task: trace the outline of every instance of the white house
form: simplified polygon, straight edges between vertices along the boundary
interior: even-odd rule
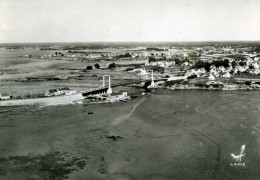
[[[148,74],[146,70],[142,68],[140,68],[140,73],[137,75],[147,75]]]
[[[253,65],[255,69],[259,69],[259,67],[258,63],[254,63]]]
[[[213,81],[215,80],[215,76],[213,74],[209,74],[211,75],[207,78],[210,80],[214,80]]]
[[[227,72],[221,77],[226,78],[230,78],[231,76],[232,75],[228,72]]]
[[[0,99],[2,100],[6,100],[11,98],[11,96],[9,94],[5,93],[0,93]]]
[[[77,91],[72,91],[67,87],[62,87],[64,88],[53,89],[47,90],[45,94],[45,96],[54,96],[65,95],[69,95],[77,93],[75,92]]]

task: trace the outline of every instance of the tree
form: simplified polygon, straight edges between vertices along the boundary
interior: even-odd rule
[[[239,65],[242,66],[246,65],[246,62],[241,62],[243,61],[239,62]]]
[[[236,65],[236,64],[235,60],[234,62],[233,60],[231,64],[234,69]]]
[[[116,67],[115,63],[114,62],[110,64],[109,64],[108,68],[111,69]]]
[[[156,58],[152,57],[149,57],[149,63],[157,61]]]
[[[246,81],[245,84],[247,85],[251,85],[251,82],[250,81]]]
[[[176,65],[180,65],[182,61],[177,58],[174,59]]]
[[[192,75],[187,77],[187,79],[192,79],[197,78],[197,75],[195,74]]]
[[[205,68],[205,70],[209,72],[211,64],[212,63],[206,62],[199,60],[198,62],[197,60],[194,66],[196,69]]]
[[[150,65],[149,70],[153,70],[153,72],[165,73],[164,72],[165,69],[163,67],[157,66],[151,66]]]
[[[88,66],[87,65],[86,70],[92,70],[94,68],[92,66]]]
[[[100,65],[97,63],[93,66],[97,69],[100,69]]]
[[[123,54],[122,56],[122,54],[116,57],[119,58],[132,58],[132,55],[128,54],[130,53],[127,53]]]
[[[217,60],[212,62],[211,64],[216,66],[217,67],[224,66],[225,68],[229,67],[229,62],[226,58],[223,62],[223,60]]]

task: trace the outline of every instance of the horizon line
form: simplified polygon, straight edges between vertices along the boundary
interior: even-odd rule
[[[260,42],[260,40],[192,40],[190,41],[184,40],[182,41],[57,41],[41,42],[43,41],[36,42],[38,41],[30,42],[0,42],[0,44],[25,44],[42,43],[186,43],[203,42]]]

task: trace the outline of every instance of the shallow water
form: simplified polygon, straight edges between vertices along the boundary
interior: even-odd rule
[[[62,179],[66,175],[70,179],[176,179],[258,179],[260,175],[260,149],[259,145],[260,121],[260,91],[246,91],[184,91],[152,90],[150,95],[141,96],[131,100],[127,103],[123,102],[108,104],[53,106],[41,108],[37,107],[24,107],[5,109],[0,114],[0,152],[1,158],[5,158],[5,166],[1,166],[0,176],[9,179],[17,177],[21,179],[36,178],[44,178],[55,175],[50,169],[57,165],[56,159],[61,159],[65,169],[62,169],[61,174],[56,174],[56,179]],[[235,162],[231,157],[231,153],[238,155],[243,144],[245,144],[245,156],[241,159],[245,166],[230,166]],[[39,157],[48,157],[55,156],[53,161],[38,161]],[[80,158],[81,165],[78,169],[75,160],[72,164],[71,158]],[[114,141],[105,137],[112,135],[124,137]],[[27,166],[30,161],[34,164],[35,168],[22,168]],[[44,163],[48,165],[49,169],[40,169]],[[73,169],[66,172],[66,168]],[[132,88],[124,88],[128,91]]]

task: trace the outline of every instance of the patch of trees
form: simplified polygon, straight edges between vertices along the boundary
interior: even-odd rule
[[[197,78],[197,75],[195,73],[194,75],[188,76],[187,79],[193,79]]]
[[[135,69],[136,68],[130,67],[128,68],[127,68],[123,71],[131,71]]]
[[[166,57],[161,57],[163,58],[159,58],[159,61],[166,61]]]
[[[234,69],[237,63],[234,61],[233,60],[231,64]]]
[[[88,66],[87,65],[86,70],[92,70],[94,68],[92,66]]]
[[[176,65],[181,65],[182,63],[182,61],[180,59],[176,58],[174,60]]]
[[[152,48],[146,48],[147,51],[166,51],[167,49],[156,48],[154,47]]]
[[[150,66],[149,69],[152,70],[153,70],[153,72],[165,73],[164,72],[164,68],[159,66]]]
[[[226,68],[230,67],[229,66],[229,60],[225,59],[224,61],[222,60],[213,61],[212,64],[213,65],[215,65],[217,67],[224,66]]]
[[[247,85],[251,85],[251,82],[250,81],[246,81],[245,84]]]
[[[108,68],[111,69],[116,67],[115,63],[114,62],[110,64],[109,64]]]
[[[156,62],[157,60],[157,59],[153,57],[149,57],[149,58],[148,62],[151,63],[152,62]]]
[[[119,55],[118,54],[117,58],[132,58],[132,55],[128,53],[123,54]]]
[[[166,88],[167,86],[171,86],[175,84],[180,84],[180,83],[184,81],[182,80],[174,80],[172,81],[166,81],[165,84]]]
[[[103,49],[108,47],[104,45],[83,45],[77,44],[79,45],[71,46],[65,46],[64,45],[63,50],[81,50],[92,49],[96,49],[94,50],[99,49]]]
[[[55,52],[55,56],[64,56],[64,54],[60,52]]]
[[[258,46],[254,48],[254,51],[258,53],[260,53],[260,46]]]
[[[242,61],[238,63],[241,67],[242,66],[247,65],[247,63]]]
[[[246,60],[245,56],[240,54],[235,54],[237,55],[228,55],[225,57],[232,58],[238,60],[246,61]]]
[[[150,59],[148,61],[149,63],[153,62],[162,61],[166,61],[166,57],[156,58],[152,56],[148,58]]]
[[[210,69],[211,63],[199,60],[199,61],[196,62],[194,66],[194,68],[198,69],[203,68],[205,68],[206,71],[210,71]]]
[[[209,71],[210,70],[210,66],[212,65],[216,65],[214,66],[218,67],[222,66],[226,68],[229,67],[229,62],[226,58],[225,60],[218,60],[210,62],[205,62],[200,60],[196,62],[194,66],[196,69],[205,68],[206,71]]]
[[[100,65],[97,63],[95,64],[94,65],[95,69],[100,69]]]

